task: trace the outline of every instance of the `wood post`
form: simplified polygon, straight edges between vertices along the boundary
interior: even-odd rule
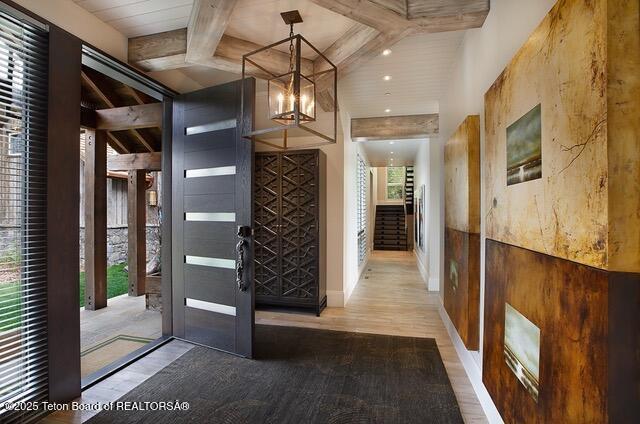
[[[129,296],[137,296],[145,294],[146,262],[146,198],[145,194],[146,188],[146,172],[142,170],[132,170],[128,172],[128,261],[129,291]]]
[[[85,300],[85,309],[95,310],[107,307],[107,257],[106,253],[107,239],[106,204],[107,200],[106,191],[106,155],[107,135],[105,131],[97,131],[89,128],[86,132],[84,179],[85,185],[85,273],[86,277]]]

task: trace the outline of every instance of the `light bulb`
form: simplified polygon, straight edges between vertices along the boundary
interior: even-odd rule
[[[282,92],[279,92],[277,96],[277,100],[278,104],[277,109],[277,114],[281,114],[283,112],[283,108],[284,96]]]

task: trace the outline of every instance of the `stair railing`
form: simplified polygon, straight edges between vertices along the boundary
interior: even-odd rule
[[[404,179],[402,187],[402,200],[404,212],[405,219],[404,220],[405,233],[408,239],[408,235],[407,216],[408,216],[407,211],[406,193],[407,177],[407,169],[405,165],[404,169],[405,171],[404,175]]]

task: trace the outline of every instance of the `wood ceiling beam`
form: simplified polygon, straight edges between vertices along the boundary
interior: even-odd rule
[[[213,57],[225,31],[230,17],[237,0],[195,0],[193,6],[187,28],[187,48],[185,61],[189,62],[195,62]]]
[[[360,23],[356,23],[341,37],[337,40],[323,52],[324,56],[335,65],[339,67],[343,62],[356,53],[364,46],[380,34],[379,30]],[[314,68],[315,72],[321,72],[330,68],[324,59],[320,57],[314,61]]]
[[[411,139],[424,138],[438,134],[439,130],[439,114],[421,114],[419,115],[410,115],[386,117],[360,118],[353,118],[351,121],[351,137],[353,141],[361,141],[391,139]]]
[[[186,29],[182,29],[143,37],[129,38],[129,63],[145,71],[155,71],[175,68],[175,60],[185,60],[187,49],[186,39],[187,35]],[[252,51],[262,48],[263,46],[231,36],[223,35],[213,56],[197,59],[189,63],[183,63],[180,67],[189,66],[197,64],[232,73],[241,73],[242,61],[242,56]],[[289,54],[272,48],[260,54],[261,63],[266,64],[271,71],[285,73],[289,66]],[[179,51],[172,48],[167,50],[169,56],[162,58],[159,46],[163,45],[162,38],[166,38],[167,45],[171,45],[178,38],[184,40]],[[313,61],[303,58],[302,63],[303,70],[308,73],[313,69]],[[249,75],[261,78],[268,77],[265,73],[257,69],[249,69]]]
[[[186,62],[187,44],[187,28],[180,29],[132,38],[128,38],[128,62],[147,72],[174,69],[186,67],[192,65]]]
[[[442,32],[478,28],[482,26],[490,10],[490,0],[460,0],[456,1],[440,0],[408,0],[407,18],[411,24],[415,25],[417,30],[421,32],[430,33]]]
[[[337,65],[347,64],[346,68],[353,68],[377,54],[379,49],[388,47],[408,35],[419,32],[438,32],[481,27],[489,11],[489,0],[408,0],[406,9],[402,9],[399,0],[311,0],[316,4],[359,22],[323,53]],[[176,30],[129,39],[129,63],[147,71],[155,71],[185,67],[198,64],[229,72],[240,73],[242,55],[262,47],[254,43],[221,34],[214,55],[193,55],[193,60],[187,60],[189,39],[187,28]],[[267,62],[286,69],[288,58],[286,53],[271,49],[263,55],[267,58]],[[212,45],[212,40],[191,41],[200,45]],[[253,76],[264,78],[264,73],[254,72]],[[309,62],[305,60],[305,66],[310,66]],[[348,72],[341,70],[344,75]],[[220,16],[224,15],[220,9]]]
[[[376,29],[381,32],[391,31],[395,28],[404,27],[408,24],[406,17],[394,11],[372,1],[368,0],[352,1],[354,0],[310,0],[314,3],[324,8],[344,16],[354,21]]]
[[[155,127],[162,128],[162,103],[146,104],[95,110],[96,118],[96,129],[112,131],[133,130],[143,128],[151,128]]]
[[[111,155],[107,157],[107,171],[123,171],[136,170],[157,171],[161,171],[161,162],[162,154],[159,152],[155,152],[151,153],[141,153],[118,155]]]
[[[338,67],[339,75],[343,77],[408,35],[424,32],[438,32],[481,27],[489,11],[489,0],[358,0],[310,0],[315,4],[358,22],[322,53]],[[200,25],[212,34],[211,39],[194,39],[196,32],[183,29],[129,39],[129,62],[145,70],[150,71],[188,66],[193,63],[233,73],[241,73],[242,55],[260,48],[257,44],[222,34],[236,0],[218,9],[211,7],[196,11],[190,20],[190,27],[197,25],[199,14],[203,14]],[[325,77],[316,82],[317,100],[323,111],[332,111],[334,102],[333,83],[331,78]],[[289,59],[286,53],[272,49],[262,54],[261,61],[274,69],[287,70]],[[190,55],[188,44],[196,42],[200,46],[211,46],[216,42],[217,47],[213,55]],[[308,74],[311,68],[316,72],[321,72],[329,68],[319,57],[314,63],[305,59],[303,67]],[[247,74],[265,79],[270,76],[255,68],[248,70]],[[217,28],[209,28],[205,25],[217,19],[220,23]],[[202,4],[219,4],[222,0],[196,1]]]
[[[394,0],[311,0],[313,3],[360,23],[376,29],[383,33],[399,30],[404,27],[410,27],[419,32],[440,32],[481,27],[490,9],[490,0],[407,0],[405,7],[404,1]]]
[[[316,4],[359,22],[322,53],[338,67],[339,76],[343,77],[380,54],[384,50],[409,35],[422,32],[439,32],[480,27],[489,11],[489,0],[363,0],[356,2],[349,0],[311,0]],[[326,77],[317,82],[318,103],[327,112],[327,107],[332,104],[331,84]],[[319,57],[314,63],[316,72],[327,69],[327,65]]]
[[[219,44],[214,56],[210,58],[197,61],[195,63],[234,73],[241,73],[242,67],[242,56],[248,53],[262,48],[263,46],[244,40],[235,37],[224,35]],[[275,49],[269,49],[257,55],[260,61],[259,64],[275,74],[280,74],[288,72],[290,60],[289,54]],[[268,78],[273,77],[252,66],[246,69],[248,74],[261,78]],[[301,66],[304,73],[313,73],[313,61],[303,58],[301,61]]]
[[[387,9],[391,10],[401,16],[407,16],[408,0],[371,0],[372,2],[377,4]],[[452,0],[444,0],[449,2]]]

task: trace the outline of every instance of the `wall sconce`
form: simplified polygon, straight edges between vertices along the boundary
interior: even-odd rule
[[[148,202],[149,206],[156,207],[158,204],[157,190],[148,190]]]

